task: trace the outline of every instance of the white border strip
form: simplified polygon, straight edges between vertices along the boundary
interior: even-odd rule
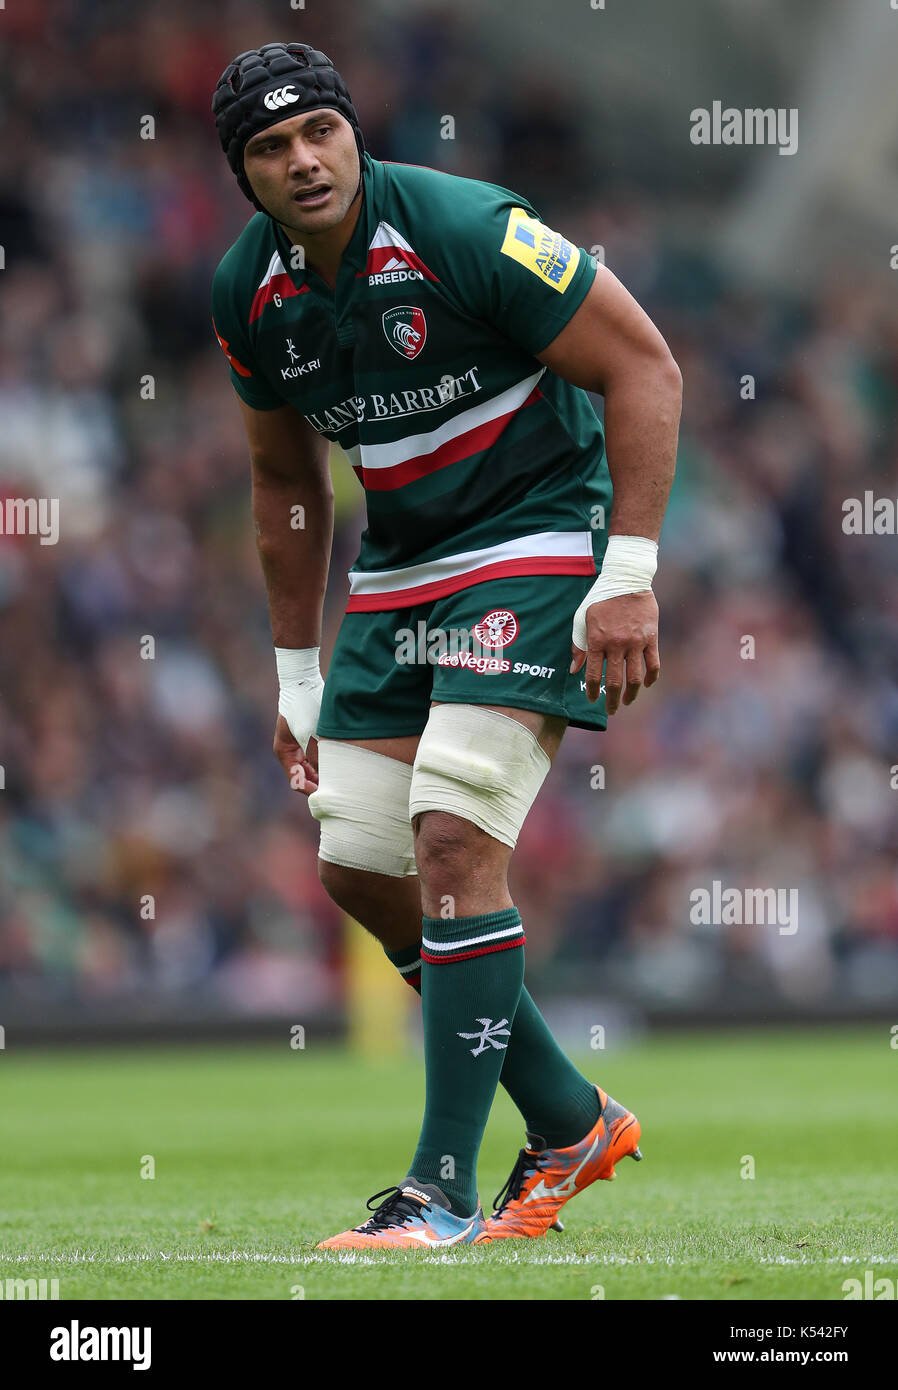
[[[440,580],[457,577],[495,563],[510,560],[550,557],[563,558],[592,558],[592,531],[557,531],[531,534],[511,539],[488,547],[441,557],[402,568],[370,571],[349,570],[350,594],[384,594]]]
[[[422,945],[435,952],[447,952],[456,950],[460,948],[515,935],[523,935],[523,925],[521,925],[476,937],[445,943],[433,942],[422,936]]]

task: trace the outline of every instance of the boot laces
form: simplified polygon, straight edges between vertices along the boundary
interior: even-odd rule
[[[493,1207],[497,1218],[509,1203],[520,1198],[524,1180],[528,1173],[541,1168],[541,1156],[525,1149],[521,1149],[514,1166],[505,1184],[493,1201]]]
[[[399,1186],[393,1186],[375,1194],[367,1200],[366,1206],[370,1210],[379,1197],[386,1198],[374,1209],[374,1214],[362,1225],[353,1229],[359,1232],[369,1233],[406,1224],[410,1219],[420,1217],[423,1211],[430,1208],[422,1205],[418,1200],[407,1197]]]

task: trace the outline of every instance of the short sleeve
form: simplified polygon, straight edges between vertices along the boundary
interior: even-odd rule
[[[238,394],[251,408],[262,411],[280,408],[286,401],[276,393],[262,374],[253,357],[247,334],[243,330],[228,277],[222,264],[214,276],[212,291],[212,324],[218,342],[230,365],[231,381]]]
[[[542,222],[532,207],[509,191],[482,184],[483,197],[465,199],[465,225],[461,234],[465,260],[456,277],[467,310],[489,321],[509,339],[533,355],[543,351],[568,324],[588,293],[598,269],[594,256]]]

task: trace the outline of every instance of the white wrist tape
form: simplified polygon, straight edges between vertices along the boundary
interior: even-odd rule
[[[300,649],[287,649],[275,647],[276,662],[280,687],[278,705],[278,711],[283,717],[301,749],[305,752],[309,741],[316,731],[324,683],[320,673],[320,648]]]
[[[592,604],[608,599],[650,590],[657,566],[658,544],[648,538],[614,535],[609,538],[600,575],[579,606],[574,616],[572,635],[573,644],[584,652],[587,648],[586,612]]]

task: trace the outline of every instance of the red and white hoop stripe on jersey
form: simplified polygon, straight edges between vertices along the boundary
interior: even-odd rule
[[[480,549],[447,556],[404,568],[366,572],[349,570],[350,596],[346,611],[383,611],[429,601],[455,592],[488,579],[518,575],[551,574],[596,574],[592,531],[537,532]]]
[[[541,397],[537,384],[547,369],[543,368],[491,398],[462,411],[433,430],[409,435],[393,442],[354,445],[345,452],[366,491],[395,489],[491,447],[516,413]],[[446,407],[449,397],[430,387],[432,403],[424,409],[438,410]],[[424,391],[420,387],[415,394],[425,399]]]

